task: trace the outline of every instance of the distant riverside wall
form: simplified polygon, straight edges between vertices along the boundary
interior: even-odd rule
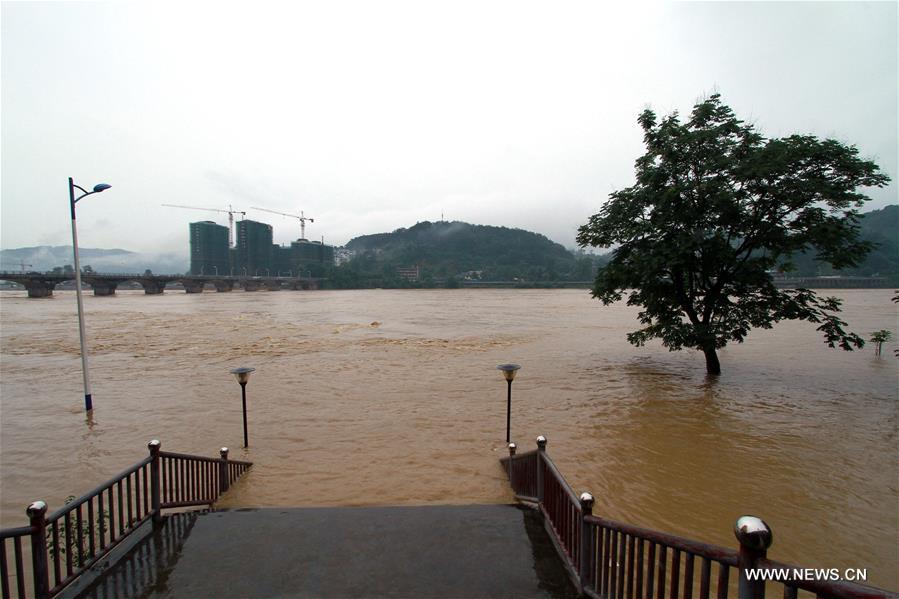
[[[823,276],[821,277],[805,277],[775,278],[773,282],[778,288],[802,288],[821,289],[844,288],[890,288],[899,285],[899,277],[854,277],[832,276]]]

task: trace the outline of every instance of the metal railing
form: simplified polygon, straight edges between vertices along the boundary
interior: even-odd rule
[[[581,593],[597,599],[707,599],[713,592],[716,599],[726,599],[735,585],[739,599],[764,599],[767,585],[781,585],[784,599],[796,599],[800,590],[815,594],[819,598],[852,599],[876,599],[899,598],[897,593],[848,581],[808,580],[796,576],[805,569],[766,559],[766,553],[773,539],[770,529],[759,517],[741,516],[733,528],[739,544],[736,550],[713,545],[627,524],[618,523],[593,514],[594,499],[589,493],[575,494],[546,452],[546,438],[539,436],[536,450],[518,454],[515,443],[509,443],[509,456],[501,460],[517,499],[534,504],[544,517],[544,524],[574,584]],[[746,571],[778,569],[791,574],[786,580],[752,579]]]
[[[213,504],[253,463],[229,460],[227,447],[220,450],[220,459],[160,451],[160,441],[154,440],[148,444],[150,455],[91,491],[78,498],[71,497],[63,507],[47,516],[47,504],[42,501],[33,502],[26,510],[30,526],[0,530],[0,593],[3,599],[33,597],[42,598],[55,596],[106,555],[126,537],[148,521],[161,522],[163,509]],[[12,550],[13,564],[9,560],[8,545]]]
[[[160,452],[161,509],[204,505],[212,505],[252,464],[247,462],[228,460],[228,448],[221,448],[220,453],[221,459],[203,457],[178,453]]]
[[[538,462],[537,449],[523,454],[516,455],[516,443],[509,443],[510,456],[514,456],[514,460],[507,460],[507,473],[518,498],[534,503],[538,503],[537,492],[537,478]]]
[[[32,527],[25,527],[13,528],[0,530],[0,579],[0,587],[3,599],[10,597],[10,575],[7,548],[7,540],[11,540],[14,558],[14,575],[13,579],[18,597],[24,597],[26,591],[22,543],[23,539],[29,539],[32,533]]]
[[[545,455],[542,450],[538,452],[539,470],[539,477],[542,482],[542,489],[538,490],[538,496],[541,500],[539,507],[555,536],[557,547],[561,549],[568,562],[576,567],[580,560],[581,546],[580,506],[578,499],[554,464]]]
[[[668,596],[672,599],[693,597],[697,561],[699,557],[699,584],[697,590],[699,599],[708,599],[712,590],[712,565],[716,566],[717,582],[714,589],[717,599],[726,599],[730,588],[730,569],[738,566],[740,554],[736,551],[608,520],[590,514],[590,508],[584,507],[585,551],[592,557],[585,566],[581,580],[586,594],[597,597],[622,597],[625,592],[631,596],[662,597]]]

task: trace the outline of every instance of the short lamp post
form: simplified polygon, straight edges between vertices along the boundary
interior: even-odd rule
[[[244,448],[248,447],[247,417],[246,400],[246,386],[249,379],[250,373],[254,372],[256,368],[246,367],[241,367],[230,370],[230,372],[236,376],[237,380],[241,387],[242,391],[243,426],[244,440]]]
[[[522,367],[517,364],[501,364],[496,367],[497,369],[502,371],[504,377],[507,382],[507,416],[506,439],[506,443],[510,442],[510,430],[511,408],[511,387],[517,371]]]
[[[70,196],[70,207],[72,230],[77,307],[79,323],[79,330],[84,389],[85,410],[89,412],[93,409],[91,388],[88,363],[86,337],[82,293],[81,272],[77,239],[76,218],[75,206],[78,201],[89,195],[102,192],[112,187],[104,183],[96,184],[90,192],[73,183],[73,179],[69,176],[68,180]],[[75,197],[75,188],[81,191],[82,195]]]

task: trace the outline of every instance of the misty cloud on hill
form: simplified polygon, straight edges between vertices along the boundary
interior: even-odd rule
[[[189,261],[186,255],[173,252],[157,253],[139,253],[121,249],[78,248],[82,267],[90,265],[95,271],[113,273],[143,273],[147,268],[158,274],[174,274],[186,272],[189,267]],[[0,250],[0,270],[11,271],[19,271],[23,269],[29,271],[46,271],[74,263],[72,246],[36,246],[23,248]]]

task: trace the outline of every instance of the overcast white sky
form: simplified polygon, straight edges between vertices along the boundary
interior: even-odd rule
[[[735,111],[771,137],[799,132],[831,137],[857,145],[863,157],[875,159],[894,180],[897,175],[897,6],[896,2],[708,3],[548,2],[318,2],[2,2],[2,189],[0,247],[71,244],[67,176],[86,188],[105,181],[114,187],[77,204],[80,246],[188,253],[188,222],[208,219],[227,225],[227,215],[161,207],[168,203],[218,208],[258,206],[315,217],[306,237],[340,245],[359,234],[381,232],[441,218],[530,229],[572,248],[577,227],[598,210],[611,191],[633,184],[633,163],[644,149],[636,117],[648,105],[662,115],[676,109],[687,114],[696,100],[717,90]],[[273,224],[276,243],[300,237],[296,220],[248,210],[248,217]],[[897,201],[896,183],[873,193],[872,209]]]

